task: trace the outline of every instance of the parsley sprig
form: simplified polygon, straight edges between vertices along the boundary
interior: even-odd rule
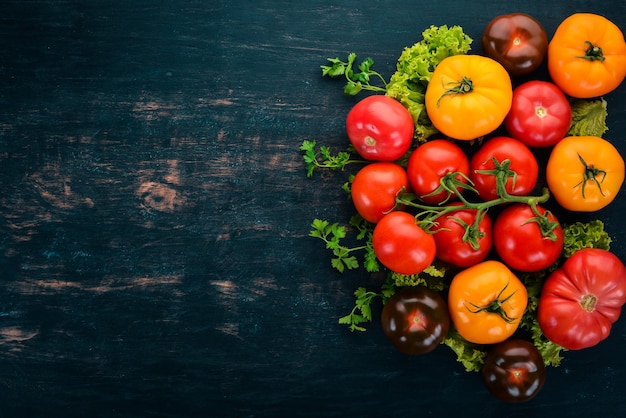
[[[311,225],[312,229],[308,235],[320,239],[326,243],[326,248],[331,250],[334,256],[331,260],[331,265],[340,272],[343,273],[346,269],[351,270],[359,267],[360,263],[354,253],[360,251],[364,251],[364,267],[369,272],[378,272],[380,268],[371,243],[372,236],[369,228],[365,227],[365,221],[360,217],[356,215],[350,219],[350,224],[358,229],[357,239],[366,241],[364,245],[349,247],[342,244],[342,240],[347,237],[347,228],[337,223],[330,223],[326,220],[314,219]]]
[[[358,71],[355,71],[354,66],[357,56],[355,53],[350,53],[345,62],[338,58],[327,58],[331,65],[321,65],[322,76],[327,76],[332,78],[336,78],[344,75],[347,81],[344,87],[344,94],[353,96],[364,90],[379,92],[386,92],[387,82],[381,74],[371,69],[374,63],[373,59],[369,57],[358,64]],[[370,84],[373,77],[377,79],[384,87]]]
[[[381,287],[381,291],[379,292],[370,291],[363,287],[359,287],[354,293],[356,299],[355,301],[355,305],[349,314],[343,317],[339,318],[339,324],[349,325],[350,331],[366,331],[366,328],[359,324],[372,322],[372,310],[371,306],[374,299],[381,298],[384,306],[384,304],[396,291],[395,283],[388,279]]]
[[[315,140],[304,140],[299,149],[304,152],[303,158],[307,166],[307,177],[312,177],[314,170],[320,168],[335,169],[339,169],[343,170],[348,164],[355,163],[366,163],[362,160],[351,159],[351,153],[349,151],[341,151],[334,155],[331,152],[330,148],[326,146],[319,146],[318,148]]]

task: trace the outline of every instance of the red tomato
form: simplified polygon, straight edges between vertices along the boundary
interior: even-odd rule
[[[545,81],[533,80],[519,86],[514,90],[511,109],[505,119],[504,124],[510,135],[531,147],[547,147],[555,144],[566,136],[571,123],[572,115],[570,104],[564,93],[554,84]]]
[[[544,208],[538,205],[536,206],[537,212],[546,218],[539,217],[527,203],[515,203],[505,208],[497,217],[494,224],[494,247],[498,255],[506,265],[513,269],[525,272],[535,272],[549,267],[557,261],[563,249],[564,239],[562,228],[555,216]]]
[[[442,139],[437,139],[425,143],[416,148],[411,154],[408,161],[407,172],[412,191],[427,204],[438,204],[447,200],[452,194],[441,186],[442,177],[452,177],[448,181],[452,183],[466,183],[469,175],[469,161],[466,155],[459,146],[450,141]],[[461,192],[462,188],[453,184],[451,190],[455,188]],[[462,173],[459,175],[452,175],[455,173]]]
[[[537,161],[531,150],[521,141],[509,137],[499,136],[489,140],[480,147],[470,160],[470,179],[481,198],[485,200],[492,200],[498,198],[496,177],[503,177],[502,183],[506,185],[504,190],[511,195],[527,195],[532,192],[537,182],[538,174],[538,166]],[[498,164],[494,163],[494,157]]]
[[[546,368],[541,353],[531,342],[519,339],[510,339],[493,346],[488,353],[482,368],[483,382],[492,395],[505,402],[525,402],[535,397],[543,387],[546,376]]]
[[[513,76],[519,76],[527,74],[537,69],[543,61],[547,53],[548,41],[546,33],[542,25],[532,16],[522,13],[513,13],[505,15],[498,16],[491,21],[484,30],[482,37],[482,45],[485,55],[499,62]]]
[[[421,272],[433,262],[436,251],[434,238],[417,225],[414,216],[406,212],[396,211],[385,216],[378,222],[373,231],[372,244],[374,252],[381,263],[386,267],[396,273],[408,275],[417,274]]]
[[[364,159],[374,161],[393,161],[399,159],[409,150],[413,139],[414,125],[412,117],[406,108],[398,101],[390,97],[382,95],[373,95],[359,101],[348,113],[346,121],[346,128],[348,137],[358,154]]]
[[[608,337],[614,322],[619,318],[622,306],[626,303],[626,268],[617,256],[606,250],[587,248],[576,252],[558,269],[552,273],[544,283],[538,306],[538,322],[543,333],[551,341],[570,350],[578,350],[594,346]]]
[[[481,212],[479,221],[477,222],[478,211],[474,209],[459,209],[448,213],[435,221],[439,224],[433,231],[436,247],[436,257],[440,260],[458,267],[465,268],[476,264],[484,260],[492,248],[492,221],[486,212]],[[459,206],[460,202],[455,202],[449,206]]]
[[[411,355],[425,354],[432,351],[439,346],[449,330],[450,320],[447,304],[437,291],[421,286],[411,286],[400,289],[390,298],[386,301],[381,314],[381,323],[383,331],[392,344],[403,353]]]
[[[400,165],[390,162],[375,162],[365,166],[358,171],[353,180],[351,187],[351,198],[358,213],[366,220],[373,223],[377,222],[388,212],[392,210],[396,205],[396,196],[403,188],[408,189],[409,185],[406,171]]]

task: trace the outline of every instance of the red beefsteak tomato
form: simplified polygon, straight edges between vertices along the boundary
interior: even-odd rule
[[[620,316],[622,307],[626,301],[626,268],[617,256],[606,250],[591,248],[586,248],[576,252],[558,269],[551,274],[544,284],[538,307],[538,322],[543,333],[549,340],[570,350],[578,350],[594,346],[608,337],[613,324]]]

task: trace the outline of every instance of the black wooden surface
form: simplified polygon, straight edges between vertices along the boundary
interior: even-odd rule
[[[473,50],[480,51],[479,35],[494,15],[523,10],[540,19],[551,36],[559,21],[577,10],[604,14],[626,31],[626,1],[400,1],[172,0],[87,1],[2,0],[0,10],[0,417],[243,417],[288,416],[324,417],[529,416],[624,416],[626,319],[618,321],[609,339],[593,349],[567,353],[562,367],[550,369],[544,390],[531,403],[507,406],[490,397],[477,374],[465,373],[447,347],[423,357],[407,357],[394,350],[374,323],[366,333],[351,333],[336,321],[352,307],[355,287],[377,282],[363,272],[336,273],[322,244],[306,236],[315,216],[344,223],[354,211],[339,187],[346,173],[321,173],[307,180],[298,146],[306,138],[339,148],[345,146],[344,117],[355,100],[342,96],[341,83],[321,78],[319,68],[326,58],[354,53],[375,58],[377,70],[389,76],[402,49],[419,40],[421,32],[431,24],[461,25],[475,41]],[[606,97],[609,104],[608,137],[626,154],[626,85]],[[608,209],[596,214],[606,221],[617,254],[626,260],[623,195]]]

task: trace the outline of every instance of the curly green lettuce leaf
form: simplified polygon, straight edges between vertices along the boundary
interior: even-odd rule
[[[573,136],[595,136],[602,137],[608,129],[606,124],[607,112],[607,102],[601,98],[596,100],[574,99],[569,100],[572,111],[572,121],[567,134]]]
[[[396,72],[392,75],[386,87],[386,95],[394,98],[401,102],[410,112],[415,123],[415,137],[418,141],[422,142],[439,131],[431,123],[425,110],[425,95],[426,87],[432,76],[434,69],[444,59],[453,55],[467,54],[471,48],[472,39],[465,34],[460,26],[449,27],[445,25],[439,27],[432,25],[422,33],[422,40],[410,47],[405,48],[398,59]]]
[[[436,291],[442,291],[448,288],[449,284],[448,285],[449,280],[446,277],[446,268],[443,266],[439,266],[431,265],[420,273],[412,275],[404,275],[393,272],[389,273],[392,280],[396,287],[415,286],[424,286]]]
[[[594,220],[587,222],[576,222],[568,225],[564,225],[563,229],[564,233],[564,244],[563,255],[567,258],[577,251],[586,248],[598,248],[606,250],[610,250],[610,245],[612,241],[608,233],[605,231],[604,224],[601,220]]]
[[[456,330],[450,329],[446,337],[442,343],[449,347],[457,355],[457,361],[461,363],[467,372],[480,372],[487,353],[482,347],[469,343],[460,336]]]

